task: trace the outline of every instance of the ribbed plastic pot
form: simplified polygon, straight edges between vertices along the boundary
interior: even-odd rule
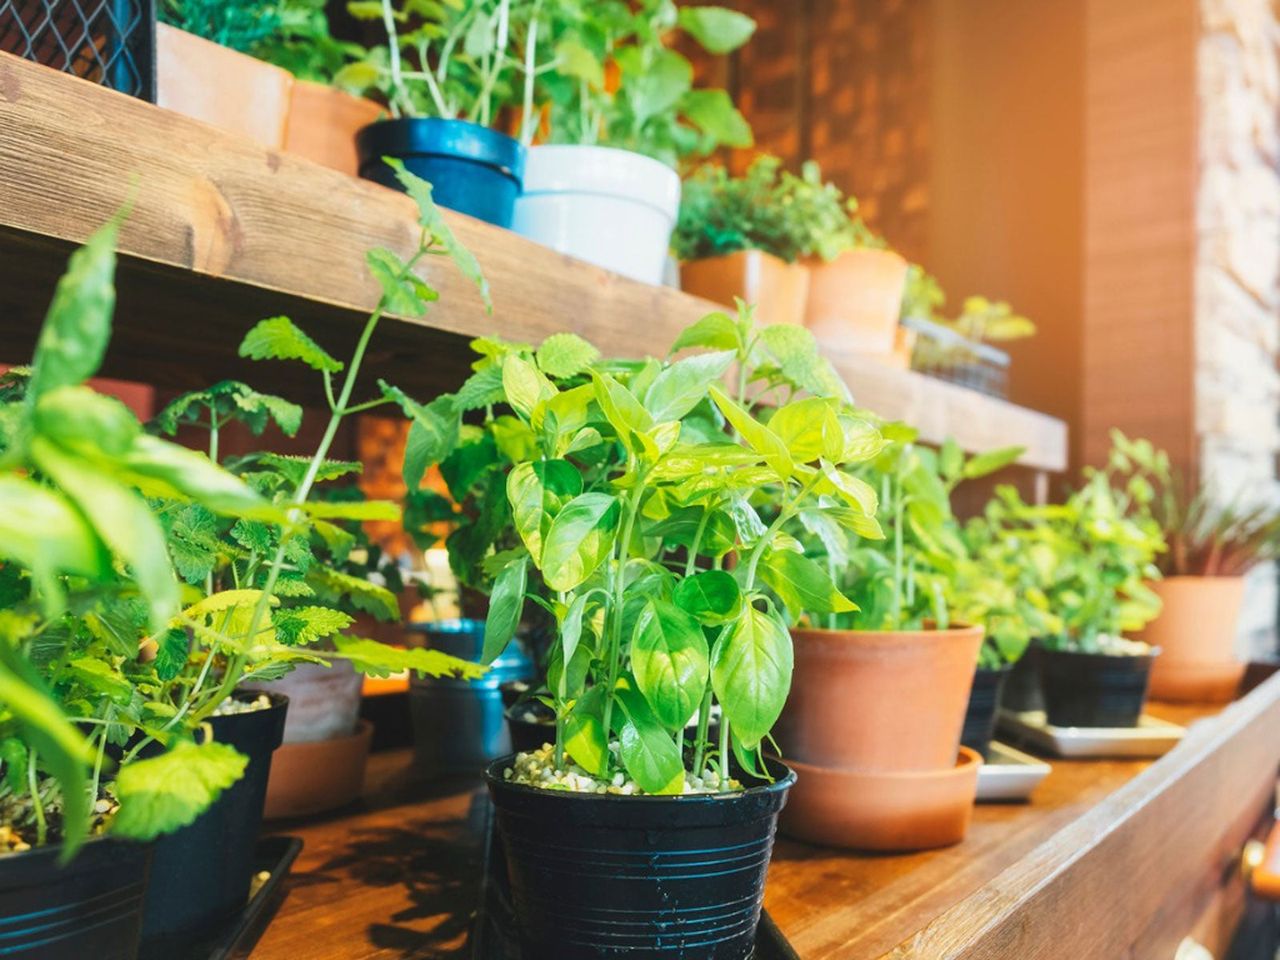
[[[1033,639],[1020,659],[1012,666],[1001,691],[1000,708],[1015,712],[1044,711],[1044,704],[1040,676],[1040,655],[1042,647],[1040,639]]]
[[[512,752],[513,747],[505,719],[501,685],[514,680],[531,680],[535,668],[519,642],[510,644],[485,675],[473,681],[454,678],[411,678],[409,700],[414,736],[415,765],[424,775],[433,776],[455,773],[478,775],[489,761]],[[410,634],[423,634],[428,647],[468,661],[479,661],[483,652],[484,621],[465,618],[409,625]]]
[[[20,853],[0,855],[0,956],[50,960],[132,960],[137,955],[142,919],[142,909],[153,847],[107,838],[89,840],[67,866],[58,865],[60,846],[48,846]]]
[[[771,764],[775,782],[758,784],[736,794],[650,797],[586,794],[541,790],[504,781],[502,772],[512,762],[510,757],[493,762],[484,774],[496,809],[496,823],[505,851],[512,894],[525,960],[592,960],[621,957],[635,960],[746,960],[751,957],[778,815],[796,776],[787,766]]]
[[[1060,727],[1133,727],[1137,725],[1146,700],[1152,663],[1159,650],[1155,649],[1145,655],[1114,655],[1071,652],[1044,649],[1040,654],[1040,671],[1048,724]]]
[[[987,758],[996,726],[997,712],[1003,686],[1010,671],[1008,664],[997,668],[980,668],[976,670],[961,735],[961,744],[970,748]]]
[[[254,852],[261,826],[272,753],[281,744],[288,701],[282,694],[270,693],[271,708],[210,718],[214,740],[229,745],[248,757],[245,774],[189,826],[157,839],[142,934],[149,954],[164,955],[165,944],[182,945],[210,930],[245,905],[254,869]],[[256,697],[258,693],[247,691],[236,696]]]
[[[509,136],[468,121],[432,118],[402,118],[375,122],[361,129],[355,137],[361,177],[395,189],[403,189],[382,157],[388,156],[400,159],[408,171],[432,183],[434,200],[443,206],[502,227],[511,227],[516,199],[520,195],[526,155],[524,146]]]

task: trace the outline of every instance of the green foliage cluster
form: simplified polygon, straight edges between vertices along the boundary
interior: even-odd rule
[[[970,344],[1002,344],[1032,336],[1036,331],[1035,324],[1028,318],[1016,313],[1007,302],[990,300],[980,296],[973,296],[965,299],[961,313],[952,320],[935,314],[932,321],[943,327],[953,331]],[[963,343],[944,343],[922,336],[918,341],[912,358],[913,366],[920,370],[945,369],[976,360],[974,350]],[[935,308],[940,307],[943,298],[939,289]],[[907,313],[904,299],[904,316],[921,315]]]
[[[1142,627],[1160,611],[1160,600],[1147,583],[1159,577],[1156,560],[1166,547],[1160,525],[1152,511],[1155,493],[1147,468],[1167,471],[1167,456],[1145,440],[1131,440],[1113,430],[1113,446],[1106,467],[1086,470],[1086,481],[1061,504],[1027,505],[1013,487],[1001,486],[981,519],[971,522],[972,536],[984,543],[996,542],[1001,555],[1023,562],[1024,576],[1046,599],[1060,629],[1043,636],[1050,648],[1100,652],[1110,639]]]
[[[537,347],[478,340],[478,369],[459,393],[487,403],[483,427],[464,430],[442,460],[452,484],[478,500],[470,521],[450,540],[450,548],[480,552],[493,578],[484,659],[496,658],[516,631],[527,598],[543,606],[559,627],[543,701],[556,713],[557,752],[602,777],[621,767],[648,793],[680,793],[686,768],[700,772],[708,762],[726,771],[731,754],[749,771],[759,771],[758,755],[789,690],[792,654],[781,603],[837,612],[850,606],[823,569],[804,557],[784,529],[802,510],[857,524],[867,535],[879,535],[863,486],[848,470],[881,450],[880,433],[851,407],[844,385],[818,353],[811,334],[795,326],[757,327],[745,307],[737,318],[713,313],[681,333],[671,351],[697,350],[678,359],[631,361],[604,360],[590,344],[570,334],[556,335]],[[712,701],[724,711],[719,743],[707,741]],[[518,538],[491,541],[490,533],[510,528]],[[698,730],[686,743],[685,726],[696,717]],[[755,505],[763,500],[773,511],[767,522]]]
[[[779,158],[763,154],[755,159],[741,177],[732,177],[722,165],[704,165],[684,182],[678,223],[671,242],[676,256],[683,261],[725,255],[741,250],[758,249],[790,262],[814,256],[829,262],[848,248],[885,246],[856,215],[857,203],[853,197],[845,198],[836,186],[823,180],[819,166],[812,160],[804,164],[800,177],[784,169]]]
[[[638,151],[672,164],[690,154],[704,155],[719,146],[751,146],[751,130],[724,90],[694,88],[692,64],[672,46],[682,34],[713,53],[726,53],[747,42],[755,23],[743,14],[715,6],[679,7],[671,0],[416,0],[352,0],[347,9],[358,18],[380,23],[388,42],[362,52],[337,75],[336,83],[356,92],[378,90],[396,115],[462,118],[485,125],[518,124],[523,142],[604,144]]]
[[[348,363],[336,360],[285,316],[266,319],[249,330],[239,351],[247,359],[299,361],[322,376],[331,418],[311,457],[259,453],[219,465],[219,431],[233,419],[259,432],[270,422],[291,436],[301,426],[301,408],[232,380],[180,397],[158,417],[152,428],[170,434],[185,424],[200,425],[210,434],[208,456],[146,433],[127,408],[82,383],[97,371],[110,338],[117,217],[74,254],[53,298],[31,367],[10,374],[0,386],[0,593],[0,810],[26,809],[31,823],[8,823],[40,844],[59,838],[68,857],[90,831],[90,805],[105,787],[119,802],[119,812],[106,827],[116,834],[145,840],[187,824],[243,773],[245,758],[201,733],[202,724],[242,682],[277,678],[297,663],[346,659],[361,671],[378,675],[408,669],[433,675],[477,676],[483,669],[429,650],[400,651],[351,634],[352,611],[397,617],[396,596],[350,571],[354,523],[400,517],[395,504],[316,495],[317,485],[347,477],[358,465],[326,459],[340,423],[348,415],[386,403],[398,406],[421,432],[426,408],[385,382],[371,402],[354,403],[352,395],[370,338],[385,311],[420,315],[436,294],[413,271],[425,256],[448,255],[484,289],[475,259],[458,244],[430,200],[430,186],[400,170],[403,184],[420,205],[422,232],[416,253],[405,261],[385,248],[369,252],[368,264],[384,291]]]

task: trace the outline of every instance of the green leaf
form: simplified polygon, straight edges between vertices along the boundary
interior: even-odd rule
[[[66,664],[66,670],[79,683],[87,687],[95,693],[121,704],[128,704],[132,698],[134,691],[133,685],[106,660],[87,657],[72,660]]]
[[[167,682],[177,677],[181,672],[187,661],[189,654],[189,638],[186,629],[173,628],[166,631],[160,638],[154,664],[157,675],[160,680]]]
[[[489,610],[486,618],[482,662],[489,665],[502,653],[515,635],[522,618],[527,581],[528,557],[521,555],[507,564],[496,578],[490,599]]]
[[[311,456],[286,455],[267,452],[257,456],[260,463],[278,470],[295,488],[301,485],[306,473],[312,462]],[[363,472],[363,464],[357,461],[344,461],[324,459],[319,463],[313,482],[321,483]]]
[[[568,37],[556,43],[556,69],[561,75],[584,81],[593,89],[603,89],[605,82],[603,66],[592,51],[574,37]]]
[[[113,834],[138,840],[149,840],[187,825],[216,801],[223,791],[241,779],[249,759],[226,744],[210,741],[198,746],[190,741],[181,741],[162,755],[122,765],[114,787],[121,806],[110,828]]]
[[[958,443],[951,437],[947,437],[939,450],[938,463],[940,472],[943,478],[948,481],[955,481],[961,478],[964,464],[964,457],[963,452]]]
[[[488,284],[474,255],[456,237],[433,200],[431,184],[406,170],[401,159],[383,156],[383,161],[392,168],[397,179],[419,208],[420,223],[445,250],[461,273],[475,284],[487,308],[492,312],[492,304]]]
[[[410,670],[420,676],[441,677],[456,677],[462,679],[477,679],[485,674],[487,667],[456,658],[434,649],[393,647],[370,639],[348,637],[339,635],[334,638],[338,658],[348,660],[360,673],[383,678]]]
[[[760,338],[767,352],[777,363],[784,377],[800,388],[816,396],[833,398],[848,402],[852,402],[848,388],[826,359],[820,355],[815,337],[808,329],[791,324],[772,324],[760,330]]]
[[[657,795],[682,794],[684,779],[683,759],[673,739],[663,727],[641,694],[627,686],[624,680],[615,691],[616,702],[621,708],[623,721],[618,731],[621,759],[628,773],[645,792]]]
[[[37,437],[31,441],[31,454],[38,467],[58,485],[86,516],[104,542],[131,567],[132,573],[149,604],[153,629],[161,630],[178,607],[178,586],[169,560],[164,532],[144,499],[111,476],[70,455],[43,438]]]
[[[801,462],[810,462],[824,457],[836,461],[842,460],[845,447],[845,436],[841,423],[831,402],[825,398],[809,397],[790,402],[777,410],[769,420],[768,427],[784,442],[794,459]]]
[[[362,20],[381,20],[383,15],[383,5],[381,0],[350,0],[346,5],[347,12],[355,19]]]
[[[576,376],[586,371],[600,356],[598,349],[582,338],[574,334],[565,332],[554,334],[546,338],[538,349],[536,356],[538,366],[547,376],[563,379]]]
[[[68,573],[100,580],[110,573],[110,558],[100,539],[81,513],[60,494],[25,478],[9,475],[0,477],[0,557],[14,561],[31,571],[42,592],[53,588],[61,597],[61,590],[53,579],[55,574]]]
[[[286,645],[307,645],[336,634],[350,626],[354,622],[351,616],[338,610],[317,606],[292,607],[274,614],[273,621],[278,641]]]
[[[257,360],[265,359],[298,360],[315,370],[331,373],[342,371],[344,364],[331,356],[287,317],[278,316],[260,321],[245,335],[238,352],[240,356]]]
[[[212,462],[205,454],[145,434],[137,437],[121,463],[129,479],[147,495],[179,499],[189,499],[215,512],[233,515],[258,515],[275,518],[278,511],[239,478]]]
[[[380,379],[379,384],[383,396],[396,402],[412,421],[406,444],[403,475],[407,488],[417,490],[427,469],[445,459],[458,444],[461,430],[461,418],[450,394],[441,395],[426,405],[418,403],[398,388]]]
[[[830,492],[842,499],[851,507],[862,512],[873,519],[877,514],[879,505],[878,494],[870,484],[860,478],[840,470],[832,464],[824,460],[819,464],[825,481],[816,488],[821,492]]]
[[[683,330],[678,336],[671,348],[673,354],[684,348],[699,346],[720,350],[742,351],[745,346],[741,341],[737,324],[724,312],[714,312],[703,317]]]
[[[503,383],[501,366],[486,367],[470,376],[459,389],[455,396],[455,405],[459,411],[464,412],[495,405],[504,402],[506,397]]]
[[[21,794],[25,788],[29,756],[26,746],[19,738],[10,736],[0,740],[0,764],[3,768],[4,782],[12,793]]]
[[[36,432],[71,451],[87,456],[119,456],[129,449],[141,432],[141,427],[131,411],[120,401],[97,393],[87,386],[76,385],[54,389],[43,395],[35,405],[33,422]]]
[[[27,393],[28,402],[33,405],[45,394],[60,387],[79,384],[98,371],[109,340],[116,297],[114,284],[115,248],[119,229],[128,211],[123,209],[94,233],[85,244],[70,256],[67,270],[59,280],[37,341]]]
[[[703,148],[724,146],[738,148],[748,148],[755,144],[751,125],[734,104],[731,95],[724,89],[695,89],[687,92],[681,100],[680,110],[684,118],[700,130],[705,139]]]
[[[711,673],[713,690],[734,730],[748,749],[754,748],[768,733],[778,718],[789,692],[793,666],[793,654],[789,632],[776,616],[748,605],[741,616],[720,639],[712,653]]]
[[[857,606],[841,593],[829,574],[820,564],[802,555],[789,550],[770,549],[766,551],[759,573],[764,582],[777,593],[794,617],[804,613],[840,613],[858,610]]]
[[[602,684],[589,689],[573,703],[565,720],[564,745],[566,751],[573,761],[595,776],[604,776],[609,756],[607,741],[603,725],[603,709],[606,690]]]
[[[307,582],[323,600],[330,603],[344,597],[357,609],[385,621],[396,620],[401,616],[397,597],[385,587],[371,583],[364,578],[321,567],[313,567],[307,574]]]
[[[584,582],[611,553],[620,516],[620,508],[616,498],[606,494],[593,492],[579,495],[562,507],[549,529],[543,544],[543,554],[539,568],[548,587],[557,591],[572,590]]]
[[[669,731],[681,730],[697,710],[706,687],[709,671],[709,653],[700,622],[680,607],[662,600],[654,600],[647,604],[637,620],[631,646],[631,662],[637,685],[658,719]]]
[[[1025,452],[1025,447],[1008,447],[1000,449],[981,453],[969,459],[964,465],[962,472],[965,479],[974,479],[985,476],[1016,462]]]
[[[717,387],[711,386],[709,393],[727,420],[751,449],[759,453],[782,481],[788,479],[794,474],[794,463],[785,443],[767,427],[762,424]]]
[[[582,493],[582,476],[574,466],[564,459],[520,463],[508,475],[506,488],[515,527],[536,565],[541,565],[543,544],[554,518],[565,504]]]
[[[385,248],[373,248],[366,253],[366,261],[370,271],[383,289],[382,305],[389,314],[402,316],[419,317],[426,315],[428,304],[439,299],[439,294],[410,270],[409,266],[395,253]]]
[[[517,354],[506,356],[502,366],[503,385],[507,402],[518,413],[527,420],[532,419],[535,408],[541,403],[555,397],[558,391],[542,372],[532,363]]]
[[[743,598],[737,582],[731,574],[722,570],[708,570],[681,579],[674,589],[673,596],[674,603],[690,614],[703,624],[711,626],[722,624],[737,618],[741,614]]]
[[[719,382],[737,355],[730,350],[693,355],[674,362],[660,372],[645,395],[644,405],[656,423],[680,420],[704,399],[712,385]]]
[[[353,521],[399,521],[401,517],[401,509],[395,502],[379,500],[360,501],[308,501],[302,505],[303,510],[313,518],[348,520]]]
[[[720,6],[687,6],[680,9],[678,17],[678,25],[696,40],[707,52],[718,55],[731,52],[746,43],[755,32],[756,24],[752,18],[739,12]]]

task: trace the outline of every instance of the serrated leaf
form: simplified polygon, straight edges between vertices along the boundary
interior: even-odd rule
[[[116,777],[115,792],[121,804],[110,829],[114,835],[145,841],[188,825],[243,775],[248,759],[226,744],[210,741],[198,746],[190,741],[183,741],[159,756],[124,764]]]
[[[419,403],[397,388],[380,379],[379,385],[383,395],[397,403],[412,422],[406,444],[403,475],[407,488],[417,490],[427,469],[443,460],[457,445],[461,429],[461,417],[450,394],[441,395],[427,405]]]
[[[356,609],[370,614],[380,619],[389,621],[400,618],[399,603],[394,593],[384,587],[372,583],[360,577],[317,566],[307,573],[307,582],[321,598],[330,603],[345,598]]]
[[[331,608],[316,606],[287,608],[275,614],[273,618],[277,639],[286,646],[307,645],[340,632],[352,624],[353,618],[347,614]]]
[[[395,502],[378,500],[367,500],[363,501],[306,501],[301,507],[309,516],[324,519],[335,519],[357,521],[399,521],[401,517],[401,509]]]
[[[339,636],[334,639],[338,656],[349,661],[361,673],[377,677],[385,677],[411,670],[420,676],[443,677],[457,677],[461,679],[478,679],[487,672],[487,667],[456,658],[434,649],[392,647],[369,639]]]
[[[565,332],[551,335],[543,341],[536,354],[536,360],[539,367],[548,376],[561,379],[573,377],[586,371],[600,356],[598,349],[582,338],[572,333]]]
[[[169,682],[180,674],[187,661],[189,654],[189,639],[186,629],[173,628],[166,631],[160,638],[154,664],[157,676],[163,681]]]
[[[257,604],[263,595],[263,591],[254,589],[233,589],[219,592],[203,598],[185,609],[182,614],[187,619],[198,620],[213,614],[241,607],[251,607]],[[277,605],[278,601],[273,597],[270,601],[271,606]]]
[[[458,410],[465,412],[502,403],[505,399],[501,367],[496,365],[486,367],[470,376],[459,389],[455,396],[455,404]]]
[[[312,461],[311,457],[278,454],[269,452],[259,455],[258,460],[261,464],[272,467],[277,470],[295,487],[300,486]],[[335,480],[349,475],[363,473],[363,464],[357,461],[325,460],[320,461],[314,480],[318,483]]]
[[[366,253],[366,261],[370,271],[383,289],[382,303],[386,311],[393,315],[419,317],[425,315],[429,303],[438,300],[439,294],[411,271],[406,263],[395,253],[385,248],[373,248]]]
[[[298,360],[315,370],[332,373],[340,372],[345,365],[331,356],[287,317],[278,316],[260,321],[246,334],[239,348],[239,356],[258,360],[267,359]]]

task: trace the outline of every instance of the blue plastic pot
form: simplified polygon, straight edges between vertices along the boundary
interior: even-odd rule
[[[87,842],[68,865],[60,866],[57,862],[61,849],[55,845],[20,853],[0,855],[0,955],[45,960],[132,960],[137,955],[142,918],[142,909],[152,851],[152,847],[103,837]]]
[[[776,780],[732,794],[660,797],[578,793],[538,789],[505,781],[502,772],[515,758],[507,757],[490,764],[485,773],[506,858],[511,894],[525,960],[596,960],[626,956],[630,960],[746,960],[752,955],[777,819],[796,774],[775,760],[769,765]]]
[[[432,183],[434,200],[441,205],[503,227],[511,227],[516,199],[520,195],[526,155],[525,147],[507,135],[467,121],[430,118],[403,118],[376,122],[359,130],[356,139],[360,176],[395,189],[402,189],[391,168],[383,162],[383,156],[401,159],[407,170]]]

